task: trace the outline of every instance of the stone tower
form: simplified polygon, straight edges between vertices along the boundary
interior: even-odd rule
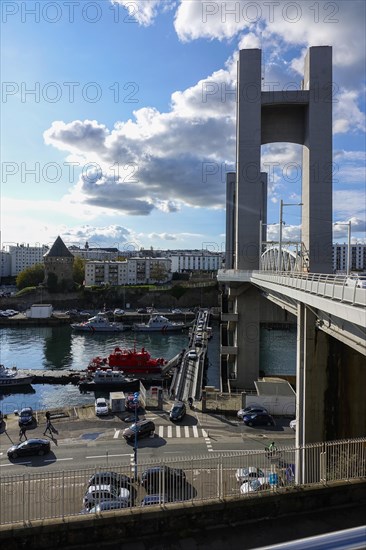
[[[73,285],[73,269],[74,257],[68,249],[60,237],[58,236],[51,248],[44,256],[45,278],[45,285],[48,285],[50,275],[56,275],[57,287],[65,289],[71,289]]]

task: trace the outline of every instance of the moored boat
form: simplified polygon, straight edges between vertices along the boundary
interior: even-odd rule
[[[140,350],[132,349],[123,349],[116,347],[112,353],[106,358],[102,358],[98,356],[92,359],[88,366],[87,370],[90,372],[96,371],[97,369],[102,370],[112,369],[113,371],[117,371],[121,370],[127,374],[138,375],[160,375],[162,368],[166,363],[164,358],[153,359],[150,354],[144,347]]]
[[[79,387],[81,391],[102,389],[109,390],[134,391],[138,391],[139,387],[139,380],[126,377],[122,371],[112,371],[111,369],[105,370],[98,369],[93,373],[89,372],[86,377],[81,379],[79,383]]]
[[[76,323],[72,323],[71,328],[75,330],[80,331],[91,333],[100,332],[121,332],[125,329],[122,323],[110,322],[106,314],[101,312],[96,315],[90,318],[86,322]]]
[[[14,386],[18,386],[31,384],[33,377],[29,375],[20,374],[16,367],[8,368],[1,364],[0,367],[0,388],[6,388]]]
[[[180,331],[186,327],[185,322],[174,322],[170,320],[166,317],[161,315],[152,315],[147,323],[133,323],[133,330],[139,332],[158,332],[165,333],[175,331]]]

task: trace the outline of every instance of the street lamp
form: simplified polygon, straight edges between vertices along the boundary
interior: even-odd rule
[[[351,221],[347,221],[349,222],[335,222],[334,225],[339,225],[348,226],[348,234],[347,253],[347,265],[346,269],[347,277],[350,273],[351,267]]]
[[[133,395],[133,402],[135,409],[135,430],[134,451],[134,478],[136,481],[137,477],[137,453],[138,443],[137,430],[138,432],[137,425],[138,418],[139,396],[139,392],[135,392]]]
[[[279,226],[279,250],[278,271],[282,271],[282,234],[283,214],[283,207],[286,206],[301,206],[304,204],[302,203],[284,203],[282,199],[281,198],[280,205]]]

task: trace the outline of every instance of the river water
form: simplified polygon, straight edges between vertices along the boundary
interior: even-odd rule
[[[0,328],[0,362],[8,367],[16,366],[20,369],[69,370],[67,369],[84,370],[94,356],[106,356],[117,346],[131,348],[145,347],[154,358],[161,357],[167,360],[172,358],[188,345],[188,333],[184,332],[175,334],[137,333],[130,332],[105,334],[76,333],[68,326],[52,327]],[[34,384],[27,393],[14,393],[8,395],[0,391],[0,409],[5,415],[26,406],[30,406],[36,410],[94,403],[94,393],[81,394],[76,386],[46,385]],[[261,353],[260,368],[267,374],[295,374],[296,331],[271,330],[261,329]],[[213,323],[213,338],[209,341],[208,354],[207,384],[220,388],[219,363],[219,327]]]

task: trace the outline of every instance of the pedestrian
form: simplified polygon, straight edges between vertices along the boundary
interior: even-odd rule
[[[46,411],[45,415],[46,419],[46,421],[50,421],[50,418],[51,416],[49,411]]]
[[[46,428],[43,434],[44,435],[46,435],[46,433],[48,430],[51,436],[52,437],[53,437],[53,433],[52,429],[53,427],[51,423],[50,419],[47,419],[46,426]]]
[[[27,429],[26,426],[22,426],[20,427],[19,436],[19,441],[22,441],[23,435],[25,438],[25,440],[27,440],[26,429]]]

